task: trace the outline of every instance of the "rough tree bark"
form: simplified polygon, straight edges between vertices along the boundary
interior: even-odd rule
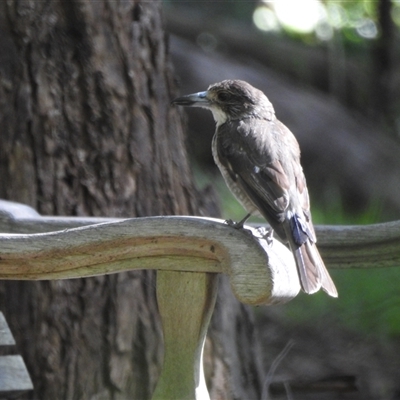
[[[200,197],[193,186],[186,157],[181,117],[169,104],[175,90],[169,64],[159,2],[123,1],[78,1],[46,2],[9,0],[0,4],[0,197],[29,204],[43,214],[67,215],[134,216],[202,213]],[[36,390],[26,398],[41,399],[149,399],[154,388],[162,360],[161,330],[156,310],[154,274],[133,272],[87,279],[41,282],[0,282],[0,309],[4,311],[32,377]],[[256,357],[249,312],[228,295],[228,300],[219,299],[215,328],[208,341],[207,354],[207,376],[213,398],[256,398],[260,392],[260,372]],[[246,349],[239,364],[228,354],[238,349]],[[236,377],[243,376],[245,383]]]

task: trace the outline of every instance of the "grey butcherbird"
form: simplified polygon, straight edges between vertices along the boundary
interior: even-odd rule
[[[311,218],[309,199],[306,182],[300,162],[300,151],[298,143],[291,131],[276,118],[273,106],[263,92],[240,80],[225,80],[210,86],[206,91],[177,98],[172,103],[177,105],[207,108],[212,112],[216,123],[216,130],[212,143],[213,156],[229,188],[249,214],[260,213],[284,242],[288,243],[294,255],[302,288],[308,294],[314,293],[321,288],[331,296],[337,297],[337,290],[320,256],[316,246],[316,238]]]

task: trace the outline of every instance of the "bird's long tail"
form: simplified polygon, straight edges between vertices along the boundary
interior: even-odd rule
[[[306,221],[298,216],[295,212],[287,216],[289,217],[283,227],[292,252],[294,256],[296,263],[302,288],[306,293],[311,294],[316,292],[322,288],[328,294],[333,297],[337,297],[338,295],[336,288],[327,270],[315,244],[316,239],[313,227],[311,221]]]
[[[298,247],[290,243],[292,251],[294,255],[300,278],[302,288],[306,293],[311,294],[316,292],[321,288],[328,294],[333,297],[338,297],[338,294],[335,285],[330,276],[327,270],[315,244],[308,240],[305,243]]]

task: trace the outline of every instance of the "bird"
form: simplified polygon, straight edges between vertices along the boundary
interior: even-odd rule
[[[309,195],[303,170],[300,161],[300,147],[293,133],[276,117],[273,105],[264,93],[243,80],[229,79],[210,85],[207,90],[179,97],[172,101],[173,105],[200,107],[211,111],[216,124],[216,129],[212,141],[212,152],[214,160],[230,190],[248,213],[244,219],[236,224],[237,229],[241,227],[251,214],[260,215],[265,218],[280,240],[288,245],[294,256],[302,290],[309,295],[323,289],[329,296],[338,297],[338,292],[328,272],[316,246],[317,241],[311,217]]]

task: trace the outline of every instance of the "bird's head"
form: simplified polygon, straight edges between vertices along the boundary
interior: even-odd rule
[[[215,120],[218,126],[229,120],[236,120],[250,117],[270,119],[272,114],[274,113],[272,105],[264,94],[264,93],[244,81],[238,80],[224,80],[224,81],[213,84],[205,91],[187,95],[173,100],[172,104],[187,106],[207,108],[212,111]]]

